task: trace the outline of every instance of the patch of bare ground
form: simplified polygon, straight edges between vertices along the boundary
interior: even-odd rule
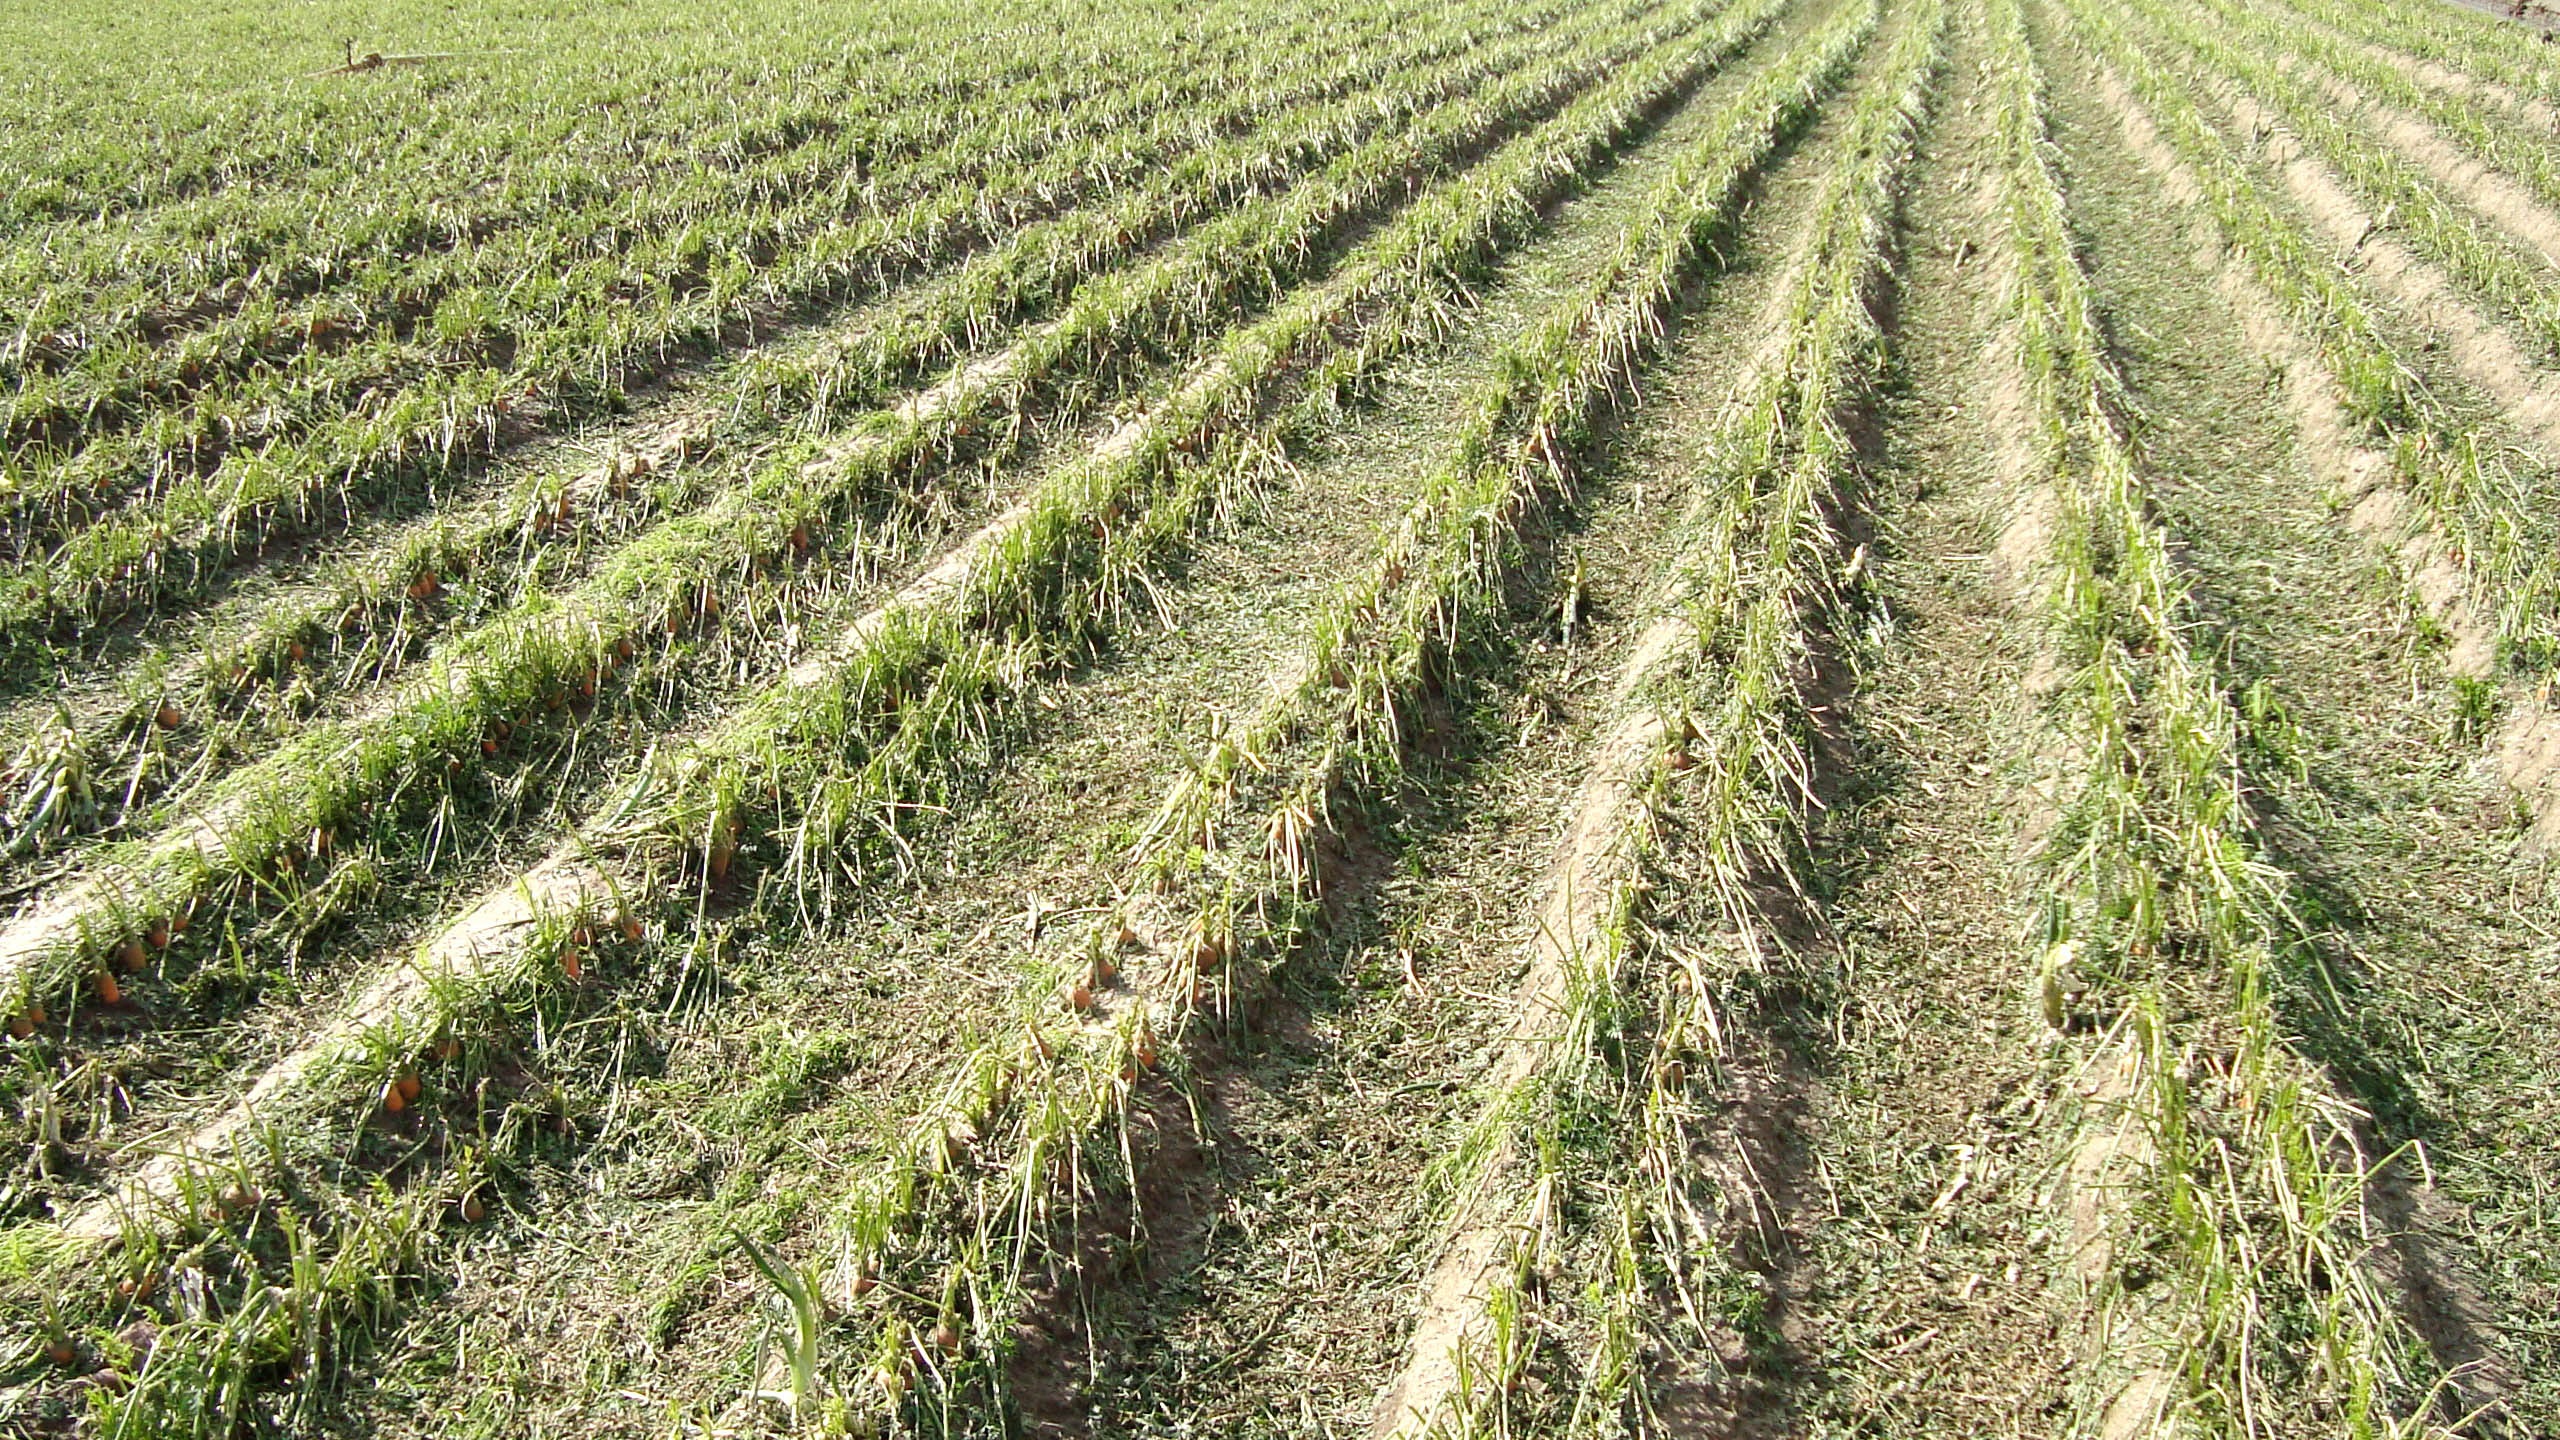
[[[2508,802],[2478,761],[2479,734],[2463,720],[2462,677],[2441,663],[2392,566],[2377,564],[2373,534],[2333,519],[2343,471],[2388,479],[2378,457],[2361,454],[2307,352],[2195,222],[2193,186],[2114,78],[2083,67],[2055,88],[2057,114],[2094,277],[2116,322],[2121,365],[2148,426],[2144,438],[2159,501],[2235,692],[2247,698],[2246,761],[2271,859],[2290,872],[2338,990],[2280,997],[2296,1045],[2356,1107],[2360,1147],[2379,1165],[2364,1199],[2379,1228],[2369,1262],[2454,1381],[2440,1402],[2448,1415],[2487,1405],[2478,1433],[2549,1434],[2560,1417],[2552,1337],[2529,1317],[2550,1313],[2560,1268],[2543,1240],[2560,1100],[2560,1045],[2518,1033],[2560,1011],[2554,936],[2531,919],[2545,880],[2513,857]]]

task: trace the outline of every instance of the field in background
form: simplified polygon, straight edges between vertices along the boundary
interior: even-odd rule
[[[2560,53],[2529,26],[2415,0],[1367,0],[1331,4],[122,3],[0,15],[0,1430],[38,1435],[1839,1436],[2516,1437],[2560,1433],[2560,920],[2547,869],[2560,833]]]

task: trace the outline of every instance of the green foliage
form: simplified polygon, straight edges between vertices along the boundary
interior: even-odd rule
[[[2217,70],[2265,96],[2424,250],[2550,346],[2556,331],[2548,274],[2447,204],[2410,164],[2347,123],[2330,103],[2262,50],[2247,50],[2155,2],[2107,18],[2099,40],[2197,177],[2230,248],[2316,345],[2355,414],[2391,452],[2402,476],[2472,583],[2479,608],[2496,619],[2503,656],[2509,663],[2531,663],[2550,649],[2546,638],[2560,609],[2560,574],[2546,520],[2502,457],[2424,383],[2403,339],[2348,272],[2263,190],[2240,152],[2204,117],[2192,87]],[[2193,52],[2184,67],[2159,55],[2172,45]],[[2137,26],[2157,35],[2149,47],[2139,43]]]
[[[2130,442],[2128,412],[2048,152],[2040,77],[2014,0],[1998,0],[1990,14],[2007,95],[2000,111],[2011,237],[2020,262],[2014,304],[2039,444],[2037,478],[2054,488],[2060,514],[2045,576],[2055,646],[2075,668],[2055,707],[2076,770],[2038,862],[2046,897],[2027,925],[2028,948],[2042,967],[2046,1018],[2060,1030],[2091,1019],[2133,1058],[2135,1115],[2149,1138],[2141,1256],[2165,1258],[2174,1282],[2155,1335],[2176,1388],[2170,1423],[2218,1434],[2256,1434],[2251,1415],[2284,1394],[2343,1420],[2351,1434],[2420,1433],[2431,1396],[2424,1349],[2364,1266],[2363,1159],[2317,1072],[2293,1048],[2276,1003],[2280,990],[2321,1004],[2329,983],[2285,872],[2268,863],[2246,796],[2251,727],[2281,747],[2287,724],[2263,687],[2233,697],[2197,633],[2196,609],[2152,506]],[[2311,250],[2158,72],[2135,70],[2190,164],[2214,166],[2207,187],[2217,215],[2252,225],[2259,270]],[[2078,4],[2073,15],[2112,63],[2140,67],[2113,14]],[[2352,308],[2321,309],[2346,347],[2380,343]],[[2357,303],[2327,275],[2301,274],[2288,294]],[[2404,422],[2417,391],[2393,383],[2391,403],[2366,412],[2379,423]],[[2224,1046],[2219,1083],[2200,1083],[2203,1048]],[[2305,1346],[2319,1363],[2299,1366],[2278,1352]]]

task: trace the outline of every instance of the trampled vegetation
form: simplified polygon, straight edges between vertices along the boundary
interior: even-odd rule
[[[2560,52],[2538,30],[2434,0],[1347,0],[1341,5],[248,4],[121,0],[0,16],[0,1343],[0,1430],[38,1435],[2039,1436],[2560,1436],[2560,718]]]

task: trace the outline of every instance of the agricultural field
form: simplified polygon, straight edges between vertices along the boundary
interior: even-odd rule
[[[0,14],[0,1433],[31,1436],[1840,1437],[2560,1437],[2560,732],[2560,49],[2524,20],[2434,0],[1165,0],[839,6],[762,0],[97,0]]]

